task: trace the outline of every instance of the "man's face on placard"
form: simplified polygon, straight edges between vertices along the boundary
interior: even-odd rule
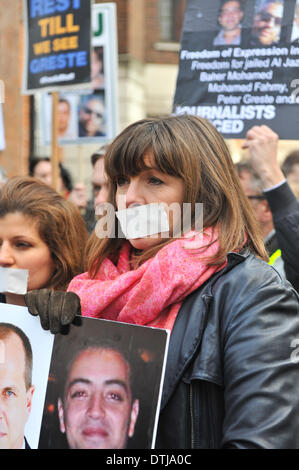
[[[84,128],[86,132],[87,136],[94,137],[99,130],[100,132],[100,128],[103,122],[104,116],[104,105],[103,101],[98,98],[94,98],[89,101],[81,108],[80,113],[80,121]]]
[[[139,400],[134,400],[133,404],[130,383],[130,373],[129,366],[120,353],[112,349],[92,348],[81,352],[72,364],[67,381],[63,402],[59,398],[58,408],[61,432],[65,432],[69,446],[73,449],[122,449],[126,447],[128,438],[133,436],[139,409]]]
[[[63,136],[66,131],[67,131],[71,115],[70,105],[67,101],[63,100],[61,100],[58,104],[58,127],[59,135]]]
[[[218,20],[224,31],[231,31],[237,29],[243,17],[243,13],[240,7],[239,1],[227,1],[222,6]]]
[[[282,20],[283,14],[283,3],[274,1],[266,5],[255,17],[253,25],[253,35],[258,38],[259,42],[263,45],[270,45],[279,41],[280,37]]]
[[[5,338],[1,340],[1,345],[0,380],[0,449],[21,449],[24,441],[24,428],[30,414],[34,389],[33,385],[26,389],[25,378],[25,352],[23,344],[18,335],[12,332]]]

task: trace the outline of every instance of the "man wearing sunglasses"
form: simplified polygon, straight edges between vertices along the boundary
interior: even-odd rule
[[[97,137],[105,135],[103,128],[104,118],[104,102],[100,95],[91,95],[86,99],[82,102],[79,114],[79,137]]]
[[[281,29],[283,14],[283,8],[284,10],[283,2],[275,0],[276,1],[270,1],[260,8],[255,15],[252,28],[251,35],[251,46],[269,46],[278,43],[280,39]]]
[[[257,221],[260,227],[268,254],[270,260],[270,264],[275,266],[275,267],[284,278],[285,276],[284,264],[282,259],[274,226],[272,213],[266,198],[266,196],[263,192],[263,184],[261,179],[257,173],[254,170],[250,161],[241,161],[235,165],[240,178],[241,184],[248,199],[253,209]]]

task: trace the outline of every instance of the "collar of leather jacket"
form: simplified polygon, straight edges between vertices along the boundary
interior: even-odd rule
[[[212,367],[208,369],[196,363],[186,376],[185,372],[187,368],[197,351],[201,343],[203,333],[207,326],[207,319],[208,307],[214,296],[213,288],[216,284],[217,280],[239,263],[243,262],[250,254],[250,250],[245,250],[241,253],[229,253],[226,267],[222,270],[215,274],[202,286],[185,299],[176,319],[170,338],[161,405],[161,411],[165,406],[179,381],[184,374],[184,380],[188,382],[192,379],[197,378],[210,381],[222,386],[222,375],[220,371],[220,359],[215,361],[210,361]],[[209,324],[213,326],[213,319],[209,317]],[[214,348],[212,343],[209,348]],[[220,335],[218,335],[218,341],[220,341]]]

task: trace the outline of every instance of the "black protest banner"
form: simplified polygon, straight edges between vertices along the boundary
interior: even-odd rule
[[[56,92],[64,85],[70,86],[87,84],[91,81],[90,74],[91,20],[91,0],[24,0],[24,23],[26,38],[25,65],[23,90],[28,93],[46,88]]]
[[[173,112],[177,114],[193,114],[209,119],[225,138],[244,138],[248,130],[254,125],[266,124],[279,134],[281,139],[298,139],[299,121],[299,0],[208,0],[187,0],[183,29],[177,85],[174,101]]]

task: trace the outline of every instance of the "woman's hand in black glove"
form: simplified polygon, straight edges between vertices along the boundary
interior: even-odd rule
[[[25,295],[25,302],[30,313],[35,316],[39,315],[42,327],[47,330],[49,330],[54,334],[59,333],[63,327],[73,322],[76,315],[81,315],[81,310],[80,299],[75,293],[71,292],[54,291],[49,289],[41,289],[30,291]]]

